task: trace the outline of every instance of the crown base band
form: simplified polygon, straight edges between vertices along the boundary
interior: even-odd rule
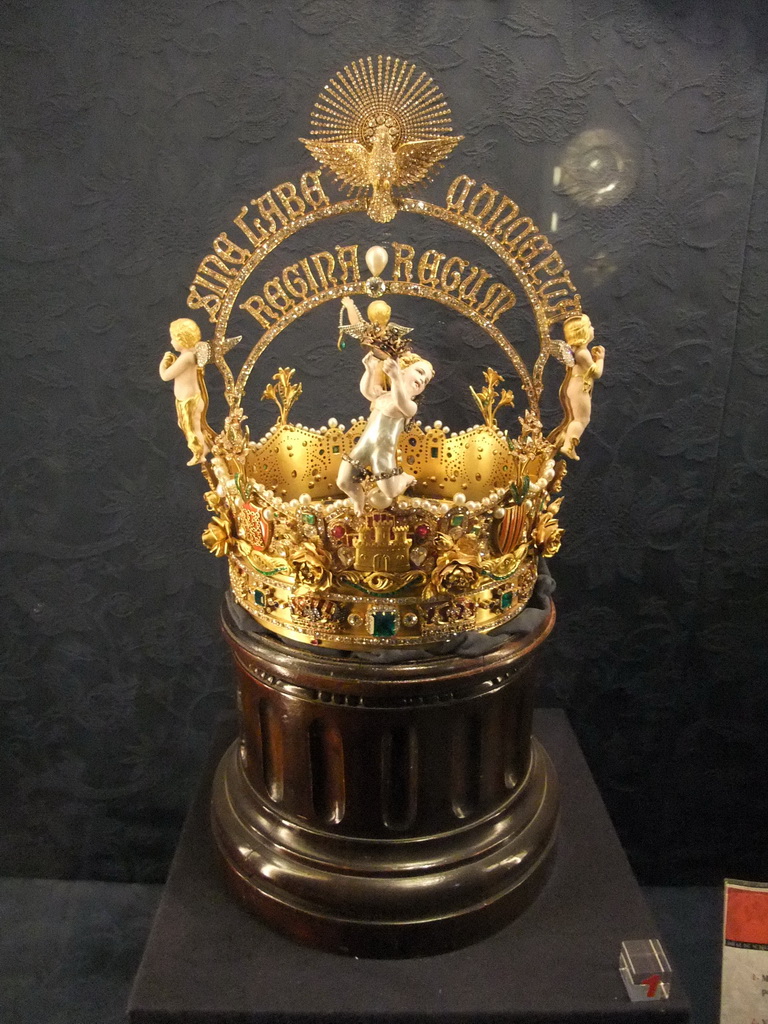
[[[510,578],[459,596],[444,595],[430,602],[419,596],[365,594],[350,588],[349,592],[334,591],[297,596],[292,582],[267,577],[251,568],[243,560],[230,558],[230,580],[234,598],[262,627],[279,636],[313,646],[347,651],[419,648],[451,639],[467,631],[488,632],[505,624],[522,612],[530,600],[538,574],[536,557],[530,555]]]

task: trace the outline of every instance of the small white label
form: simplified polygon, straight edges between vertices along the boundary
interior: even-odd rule
[[[725,886],[720,1024],[768,1024],[768,883],[749,883],[726,879]]]

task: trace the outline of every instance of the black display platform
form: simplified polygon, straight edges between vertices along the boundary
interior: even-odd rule
[[[689,1005],[678,976],[674,976],[671,999],[662,1002],[630,1003],[617,969],[622,939],[658,937],[658,930],[646,906],[563,711],[543,710],[536,712],[534,731],[555,762],[562,788],[562,815],[556,864],[550,881],[535,903],[499,934],[458,952],[410,960],[358,960],[302,947],[268,929],[235,902],[219,873],[208,823],[210,782],[216,764],[232,735],[233,727],[218,736],[200,790],[187,819],[129,1003],[130,1024],[230,1024],[351,1021],[422,1022],[553,1022],[689,1021]]]

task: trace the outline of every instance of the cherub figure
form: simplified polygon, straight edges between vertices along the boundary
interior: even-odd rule
[[[169,329],[171,344],[179,355],[169,351],[165,353],[159,367],[159,374],[163,381],[174,380],[174,393],[179,427],[185,435],[192,457],[186,465],[201,464],[210,451],[214,435],[206,420],[208,397],[203,368],[209,357],[209,346],[201,340],[201,334],[198,325],[190,319],[180,318],[171,323]]]
[[[417,412],[416,400],[434,375],[433,365],[412,351],[396,357],[380,358],[370,350],[363,358],[364,371],[360,384],[361,393],[371,404],[371,412],[362,436],[349,455],[344,455],[337,479],[337,486],[350,497],[359,516],[363,513],[366,500],[364,481],[369,478],[375,482],[375,492],[368,496],[369,503],[378,509],[385,509],[415,481],[415,477],[406,472],[397,464],[397,449],[399,438],[407,423]],[[368,311],[369,318],[374,323],[388,317],[390,310],[386,303],[378,301],[370,304]],[[344,298],[343,302],[353,325],[363,323],[359,312],[350,299]]]
[[[597,344],[590,352],[589,346],[594,338],[594,329],[588,316],[581,314],[565,320],[563,327],[565,342],[571,354],[566,375],[559,392],[560,400],[566,416],[551,436],[557,440],[559,449],[565,455],[577,461],[576,447],[591,418],[592,393],[594,381],[602,376],[604,368],[605,348]]]

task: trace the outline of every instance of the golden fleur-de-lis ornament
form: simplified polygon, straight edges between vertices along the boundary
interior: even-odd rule
[[[333,171],[342,183],[353,190],[370,189],[368,215],[377,222],[389,222],[395,215],[398,206],[392,190],[427,180],[463,137],[451,135],[450,111],[439,89],[425,72],[418,73],[415,66],[396,58],[378,56],[376,63],[371,56],[348,65],[325,86],[312,112],[312,140],[300,139],[315,159]]]

